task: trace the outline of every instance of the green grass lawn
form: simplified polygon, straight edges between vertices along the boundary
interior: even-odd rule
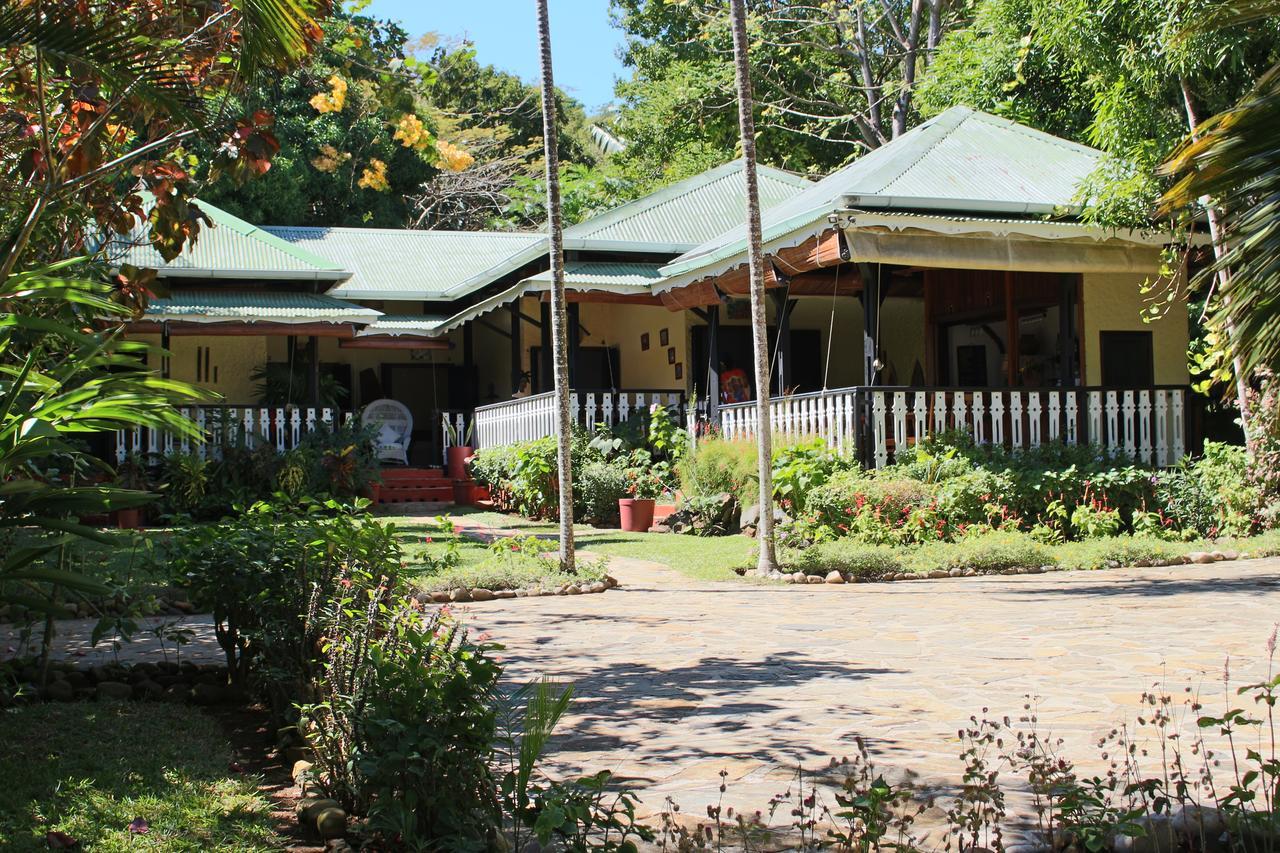
[[[173,851],[233,850],[262,851],[279,849],[281,844],[272,827],[268,803],[257,789],[256,778],[229,771],[232,753],[218,722],[191,707],[162,704],[76,702],[36,705],[0,712],[0,742],[4,742],[4,781],[0,789],[0,849],[19,851],[47,850],[46,833],[54,829],[79,840],[83,848],[98,851],[156,850]],[[128,824],[139,816],[150,824],[144,836],[131,835]]]
[[[692,579],[710,581],[741,580],[733,568],[754,566],[755,552],[755,541],[744,536],[701,537],[688,535],[651,533],[629,533],[618,530],[594,530],[576,537],[577,548],[604,555],[642,559],[664,564]]]
[[[616,556],[648,560],[664,564],[694,579],[718,581],[739,579],[733,568],[752,565],[754,558],[754,541],[743,536],[699,537],[686,535],[647,533],[629,533],[616,529],[597,528],[586,525],[575,525],[575,539],[578,549],[606,556]],[[555,523],[530,520],[516,515],[458,507],[451,515],[466,518],[468,522],[497,528],[514,529],[530,535],[554,533],[559,529]],[[464,565],[471,560],[482,560],[487,553],[487,546],[462,545]],[[421,537],[423,526],[412,531]]]

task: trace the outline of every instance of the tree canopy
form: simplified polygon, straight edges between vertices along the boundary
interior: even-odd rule
[[[1190,131],[1189,114],[1203,118],[1232,104],[1277,57],[1276,22],[1260,21],[1227,37],[1188,29],[1191,23],[1209,16],[1220,3],[1214,0],[983,0],[977,4],[972,24],[945,37],[916,100],[925,116],[959,103],[986,110],[1101,149],[1111,157],[1083,192],[1091,216],[1102,222],[1121,225],[1149,221],[1163,187],[1158,165]]]
[[[853,3],[759,0],[750,4],[746,23],[757,112],[757,144],[761,162],[801,172],[825,173],[905,132],[916,122],[913,91],[943,34],[968,18],[965,4],[939,0],[859,0]],[[655,185],[681,179],[733,158],[739,150],[730,22],[726,4],[709,0],[668,3],[652,0],[613,0],[614,19],[627,35],[623,58],[634,74],[617,88],[622,107],[612,126],[628,145],[619,166],[639,181]]]

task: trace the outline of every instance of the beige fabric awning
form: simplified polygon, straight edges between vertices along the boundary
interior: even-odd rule
[[[850,211],[839,219],[853,260],[926,267],[1073,273],[1113,273],[1156,274],[1160,268],[1162,249],[1172,236],[1156,232],[1112,232],[1082,223],[932,215],[915,213]]]
[[[1057,241],[1010,235],[975,234],[945,235],[913,229],[890,231],[878,229],[848,229],[845,233],[853,259],[900,265],[961,269],[1011,270],[1035,272],[1085,273],[1090,272],[1156,274],[1160,268],[1161,252],[1159,248],[1128,245],[1109,245],[1092,241]]]

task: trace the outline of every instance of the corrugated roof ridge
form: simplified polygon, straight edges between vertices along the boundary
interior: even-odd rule
[[[876,190],[864,194],[873,194],[881,191],[915,167],[932,151],[954,133],[958,128],[975,115],[976,111],[966,106],[955,106],[914,128],[897,141],[913,134],[918,136],[911,146],[904,146],[885,166],[893,166],[895,160],[902,160],[904,165],[887,178],[880,181]],[[930,136],[935,136],[924,149],[916,152],[915,145]],[[929,133],[936,130],[940,132],[934,134]]]
[[[440,235],[450,235],[518,237],[533,238],[545,236],[542,232],[534,231],[459,230],[453,229],[422,229],[350,226],[316,226],[270,225],[261,228],[270,231],[296,231],[313,233],[331,232],[335,231],[361,233],[423,234]]]
[[[295,246],[261,227],[252,224],[206,201],[196,199],[195,203],[211,217],[221,227],[227,227],[243,236],[260,241],[277,250],[285,253],[298,260],[327,272],[351,272],[325,258]]]
[[[1058,136],[1039,129],[1004,117],[978,110],[969,108],[974,118],[990,123],[997,124],[1026,136],[1055,145],[1064,149],[1094,156],[1104,156],[1104,152],[1099,149]]]
[[[581,234],[596,232],[632,219],[644,213],[658,209],[717,182],[739,170],[744,162],[742,158],[737,158],[666,186],[603,212],[596,216],[565,229],[565,237],[582,239]],[[800,188],[813,183],[802,177],[772,167],[761,165],[757,167],[758,174],[765,173],[771,179]]]

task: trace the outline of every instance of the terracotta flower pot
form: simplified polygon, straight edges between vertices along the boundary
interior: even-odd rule
[[[655,504],[655,499],[622,498],[618,501],[621,525],[621,530],[628,532],[647,532],[653,523]]]
[[[448,476],[454,480],[460,480],[467,479],[466,462],[474,453],[473,448],[466,446],[452,446],[447,449],[447,462]]]
[[[120,509],[115,511],[115,521],[118,529],[127,529],[132,530],[141,528],[141,514],[139,508],[131,508],[127,509]]]

